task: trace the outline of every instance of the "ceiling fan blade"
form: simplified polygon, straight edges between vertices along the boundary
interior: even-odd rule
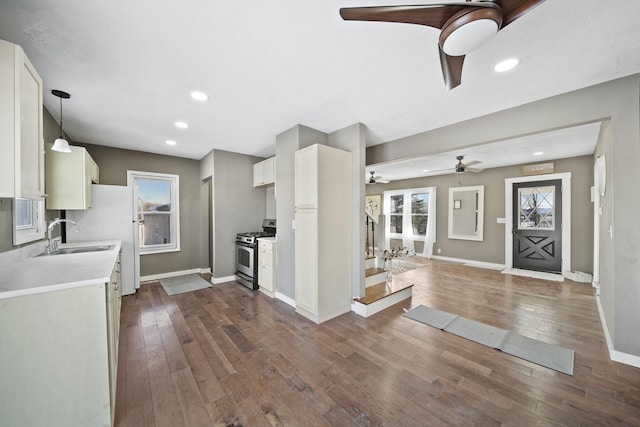
[[[466,168],[465,166],[464,171],[465,172],[469,172],[476,173],[484,171],[482,170],[484,169],[470,168]]]
[[[373,21],[409,23],[428,26],[441,29],[448,19],[454,14],[464,9],[495,7],[493,4],[489,5],[481,2],[476,3],[470,2],[460,2],[456,3],[412,6],[392,6],[370,7],[340,8],[340,16],[345,20]]]
[[[453,89],[461,84],[461,80],[462,68],[465,56],[451,56],[446,54],[438,44],[441,66],[441,67],[445,84],[449,90]]]
[[[545,1],[546,0],[495,0],[502,10],[503,14],[503,19],[502,28],[503,28],[523,15],[527,13]]]
[[[462,166],[466,168],[467,167],[472,166],[483,162],[475,160],[467,163],[464,163]]]

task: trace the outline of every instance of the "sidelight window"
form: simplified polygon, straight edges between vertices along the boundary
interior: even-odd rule
[[[128,185],[132,185],[137,198],[136,202],[138,223],[138,229],[141,254],[169,252],[180,250],[179,225],[179,177],[175,175],[132,171],[128,171]]]

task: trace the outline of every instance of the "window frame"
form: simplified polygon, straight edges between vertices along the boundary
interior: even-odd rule
[[[404,216],[408,214],[411,227],[410,235],[412,240],[424,242],[426,233],[419,235],[414,234],[413,227],[413,215],[427,216],[427,228],[431,217],[431,212],[424,214],[413,214],[412,196],[416,194],[429,194],[429,198],[432,197],[431,187],[424,187],[422,188],[418,188],[384,191],[384,203],[383,210],[384,214],[389,220],[385,222],[385,233],[388,239],[397,239],[399,240],[403,238],[403,233],[391,233],[391,223],[390,219],[391,215],[397,215],[403,218],[403,224],[405,223]],[[391,214],[391,197],[401,195],[403,196],[403,207],[402,214]]]
[[[170,200],[171,209],[168,214],[162,213],[164,215],[169,215],[170,219],[170,223],[169,234],[172,238],[170,243],[164,244],[144,245],[144,239],[140,238],[138,244],[140,251],[140,255],[167,253],[180,251],[180,220],[179,197],[179,175],[162,173],[127,170],[127,185],[134,189],[134,209],[138,219],[138,232],[140,233],[141,224],[140,219],[144,220],[144,212],[140,209],[138,201],[138,192],[136,179],[155,180],[171,183]]]
[[[45,222],[44,201],[42,200],[35,200],[31,199],[15,198],[13,202],[12,216],[13,220],[13,245],[15,246],[43,239],[45,236],[46,220]],[[26,200],[31,203],[31,208],[32,224],[24,226],[18,226],[17,210],[18,200]]]

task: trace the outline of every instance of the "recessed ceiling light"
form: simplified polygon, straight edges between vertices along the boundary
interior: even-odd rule
[[[540,151],[538,152],[534,152],[533,155],[535,156],[539,156],[544,154],[545,153]]]
[[[493,69],[497,72],[505,72],[514,68],[519,62],[519,60],[515,58],[509,58],[498,63]]]
[[[200,91],[192,91],[191,93],[191,97],[195,100],[203,102],[208,100],[208,95]]]
[[[174,146],[178,143],[174,140],[167,140],[164,142],[168,145]]]
[[[426,169],[422,171],[424,172],[422,173],[425,173],[430,172],[428,171],[430,170]]]
[[[186,122],[180,121],[176,121],[175,124],[175,126],[181,129],[185,129],[188,128],[188,124]]]

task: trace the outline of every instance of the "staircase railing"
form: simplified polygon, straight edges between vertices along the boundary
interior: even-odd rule
[[[365,223],[366,227],[365,240],[365,246],[366,256],[370,257],[375,255],[377,224],[376,221],[367,213],[365,213]]]

